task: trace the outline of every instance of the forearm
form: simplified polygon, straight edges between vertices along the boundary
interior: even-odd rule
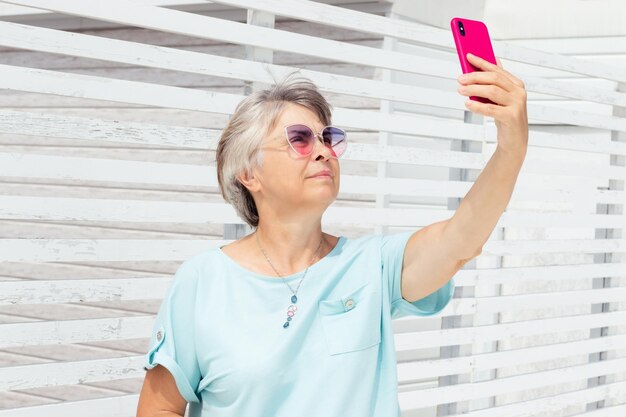
[[[519,173],[525,157],[525,152],[509,153],[497,148],[470,190],[462,200],[459,207],[449,221],[446,230],[450,241],[459,244],[455,249],[461,259],[472,258],[480,253],[484,244],[488,239],[509,202]]]
[[[184,412],[183,414],[179,414],[175,412],[169,411],[155,411],[151,412],[143,411],[139,410],[136,417],[184,417]]]

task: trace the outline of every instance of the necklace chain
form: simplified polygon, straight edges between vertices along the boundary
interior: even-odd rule
[[[312,259],[311,262],[304,272],[303,276],[298,285],[295,292],[288,282],[285,281],[283,277],[276,269],[271,262],[269,258],[261,246],[258,236],[258,229],[255,233],[257,242],[259,246],[267,261],[277,274],[289,288],[292,293],[291,301],[292,303],[289,307],[287,313],[287,320],[282,327],[287,328],[290,322],[297,311],[297,307],[295,305],[297,302],[297,293],[304,279],[309,268],[313,263],[318,254],[324,240],[323,234],[317,249],[315,255]]]

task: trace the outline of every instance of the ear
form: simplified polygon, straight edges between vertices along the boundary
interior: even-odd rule
[[[236,179],[246,188],[251,192],[253,191],[257,191],[260,185],[254,174],[250,177],[247,172],[244,170]]]

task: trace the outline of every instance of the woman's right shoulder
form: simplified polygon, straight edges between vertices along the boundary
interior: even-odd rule
[[[220,245],[216,245],[211,248],[205,249],[185,259],[178,267],[177,272],[186,275],[195,275],[200,278],[208,273],[213,273],[219,268],[222,261],[222,257],[220,253]]]

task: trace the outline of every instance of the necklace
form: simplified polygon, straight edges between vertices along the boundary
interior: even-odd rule
[[[260,248],[267,260],[271,267],[273,268],[277,275],[279,275],[283,281],[289,288],[293,295],[291,297],[291,304],[288,308],[287,313],[287,321],[283,324],[283,328],[288,328],[293,317],[297,311],[296,303],[298,299],[297,296],[297,292],[304,279],[309,268],[313,263],[315,256],[311,261],[311,262],[304,272],[303,276],[298,285],[295,292],[291,287],[278,272],[269,259],[269,258],[261,246],[259,240],[257,231],[255,233],[257,242]],[[320,243],[316,251],[316,256],[318,255],[323,241],[323,235]]]

